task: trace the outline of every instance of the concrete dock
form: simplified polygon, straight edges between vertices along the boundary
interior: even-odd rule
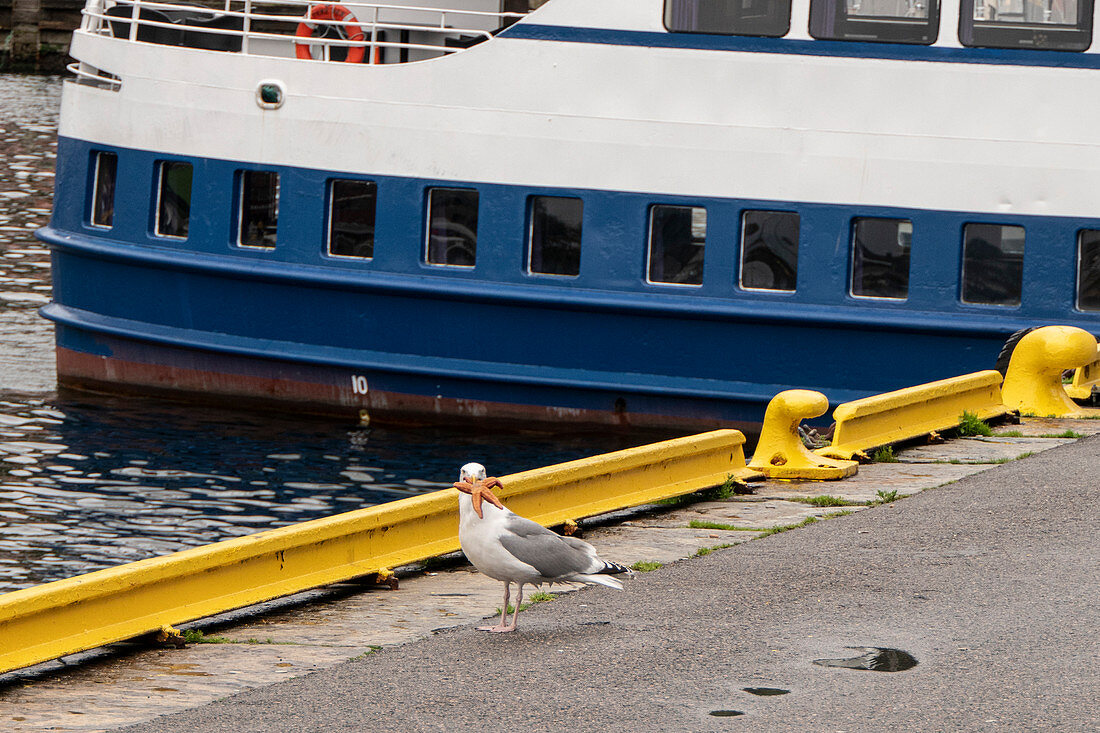
[[[398,593],[341,585],[202,626],[222,642],[174,650],[133,643],[66,667],[59,662],[3,678],[0,714],[7,730],[104,730],[135,722],[142,731],[409,730],[506,730],[521,724],[539,730],[725,730],[735,725],[755,729],[862,730],[887,726],[915,730],[1094,730],[1100,720],[1095,599],[1100,596],[1100,565],[1094,539],[1099,525],[1100,438],[1046,437],[1071,429],[1082,434],[1100,432],[1100,421],[1032,421],[1002,429],[1021,432],[1019,437],[956,440],[899,452],[901,462],[865,465],[854,479],[827,483],[766,482],[754,494],[682,506],[641,509],[585,524],[584,536],[611,560],[665,564],[632,580],[621,594],[601,588],[566,594],[522,613],[519,633],[493,637],[470,628],[500,605],[501,586],[460,565],[436,567],[404,578]],[[904,650],[919,661],[911,670],[889,673],[814,665],[814,659],[861,657],[869,646]],[[795,499],[826,495],[855,502],[896,492],[913,498],[874,506],[817,507]],[[763,530],[841,511],[855,512],[753,542]],[[758,697],[743,688],[775,688],[789,693]],[[735,545],[679,562],[701,548]],[[700,522],[739,527],[708,530]]]

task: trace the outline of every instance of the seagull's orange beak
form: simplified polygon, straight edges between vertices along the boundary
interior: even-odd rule
[[[504,509],[503,503],[490,491],[491,487],[504,487],[498,478],[491,477],[473,484],[466,481],[454,482],[453,487],[464,493],[470,494],[475,512],[479,518],[483,518],[482,504],[483,500],[499,508]]]

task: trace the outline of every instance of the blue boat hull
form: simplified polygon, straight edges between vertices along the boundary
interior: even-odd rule
[[[97,229],[86,221],[92,145],[61,138],[53,221],[38,235],[53,248],[54,301],[41,312],[57,323],[58,373],[61,385],[96,389],[161,391],[282,403],[297,409],[362,414],[372,420],[522,421],[633,427],[699,428],[759,424],[770,397],[789,387],[819,390],[835,403],[992,367],[1006,336],[1021,328],[1063,322],[1087,326],[1099,317],[1073,311],[1071,291],[1050,284],[1073,279],[1066,267],[1080,220],[1016,217],[1043,253],[1024,285],[1027,308],[974,307],[957,301],[958,245],[944,248],[939,232],[956,232],[973,214],[875,208],[869,214],[911,218],[923,237],[910,297],[904,301],[853,299],[844,288],[849,255],[833,241],[852,215],[845,206],[704,199],[716,229],[733,229],[739,210],[774,206],[801,211],[804,234],[797,293],[754,292],[736,288],[736,251],[717,236],[707,250],[707,281],[699,288],[658,287],[640,278],[649,194],[536,189],[538,193],[585,196],[586,215],[583,272],[575,279],[521,275],[526,187],[482,185],[482,220],[476,269],[426,266],[420,259],[424,191],[438,181],[375,177],[388,197],[377,222],[374,259],[332,258],[322,251],[325,182],[339,173],[272,166],[282,177],[278,246],[267,251],[234,246],[231,207],[239,162],[191,159],[204,184],[195,188],[189,239],[170,240],[150,234],[150,179],[158,154],[120,148],[114,227]]]
[[[767,400],[785,387],[820,389],[835,403],[930,380],[991,367],[1008,329],[981,331],[911,323],[881,324],[747,315],[717,311],[639,307],[631,302],[554,303],[508,292],[429,287],[416,282],[344,285],[326,278],[201,262],[197,259],[75,240],[46,231],[41,235],[54,244],[55,301],[42,312],[57,322],[58,372],[62,385],[98,389],[140,389],[279,403],[315,411],[360,414],[381,422],[432,420],[545,422],[630,427],[700,427],[760,423]]]

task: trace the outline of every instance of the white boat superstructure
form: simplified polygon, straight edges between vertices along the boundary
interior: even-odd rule
[[[460,55],[456,38],[484,41],[519,18],[543,28],[580,28],[664,34],[661,0],[555,0],[531,15],[484,10],[500,2],[472,0],[461,9],[345,3],[358,19],[364,40],[310,39],[329,48],[366,47],[363,64],[296,63],[297,29],[311,4],[286,0],[219,11],[241,23],[243,31],[207,28],[201,32],[236,39],[245,58],[229,64],[223,53],[134,42],[139,29],[170,30],[178,25],[157,20],[129,25],[110,13],[119,8],[132,15],[140,8],[184,9],[183,5],[137,2],[90,10],[73,44],[77,74],[125,86],[105,114],[66,114],[62,134],[182,154],[236,157],[325,169],[596,189],[956,210],[1080,216],[1095,210],[1090,183],[1100,166],[1100,149],[1092,122],[1100,112],[1100,96],[1087,93],[1094,70],[920,60],[693,49],[514,38],[506,34]],[[951,0],[942,5],[939,38],[930,48],[959,48]],[[271,111],[254,102],[265,80],[281,87],[286,103]],[[239,140],[237,114],[264,118],[263,137]],[[69,93],[71,105],[87,112],[103,95],[77,88]],[[809,39],[805,21],[793,24],[784,40]],[[397,20],[397,12],[433,16],[421,26]],[[432,64],[398,64],[403,52],[410,61],[432,56]],[[795,1],[791,13],[808,13],[808,3]]]

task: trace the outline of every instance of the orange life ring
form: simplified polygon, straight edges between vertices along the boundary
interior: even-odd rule
[[[316,25],[309,23],[314,20],[327,21],[338,21],[346,24],[337,27],[341,28],[349,41],[365,41],[365,36],[354,14],[344,6],[335,4],[321,4],[310,7],[303,21],[298,24],[295,36],[303,38],[312,38]],[[345,60],[349,63],[361,63],[365,53],[365,46],[347,46],[348,52]],[[296,43],[296,56],[300,59],[311,59],[310,43]]]

